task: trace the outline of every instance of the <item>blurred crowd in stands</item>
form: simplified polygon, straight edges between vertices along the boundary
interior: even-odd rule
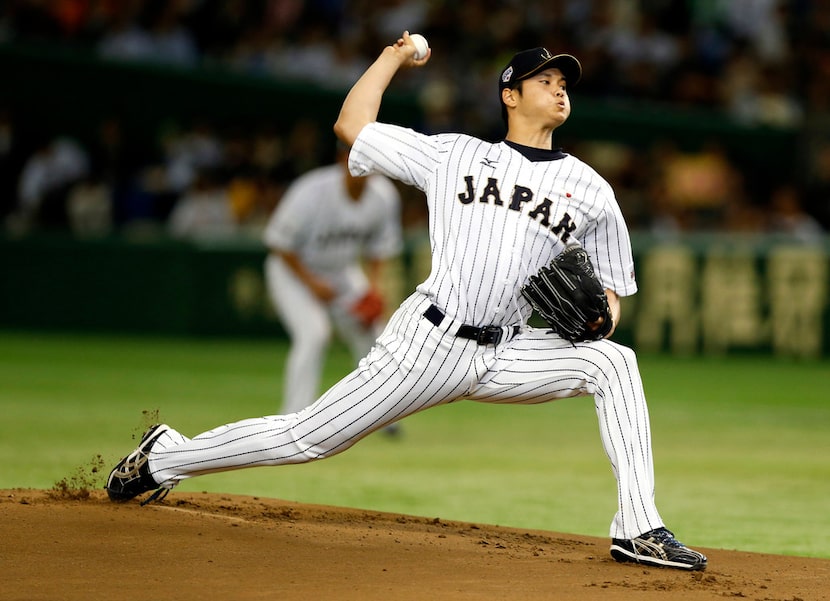
[[[742,126],[759,126],[811,132],[799,170],[764,176],[760,188],[725,150],[713,143],[693,153],[679,151],[668,138],[645,154],[618,141],[586,140],[566,149],[591,163],[612,183],[632,228],[664,233],[703,230],[789,232],[810,240],[830,226],[830,3],[822,0],[15,0],[6,0],[0,9],[0,44],[45,43],[89,50],[104,60],[131,61],[188,69],[220,69],[346,91],[382,49],[405,29],[425,34],[439,60],[402,78],[400,85],[418,94],[425,118],[418,128],[427,131],[464,131],[494,140],[503,135],[496,91],[497,73],[515,50],[540,45],[579,56],[585,73],[577,94],[597,101],[637,103],[721,112]],[[166,133],[159,156],[135,156],[116,119],[104,119],[92,145],[56,135],[46,137],[26,157],[16,153],[15,112],[0,103],[0,216],[12,232],[52,226],[69,227],[78,234],[101,235],[129,226],[164,226],[175,236],[256,233],[293,177],[334,157],[317,122],[302,120],[285,133],[264,128],[247,134],[228,134],[204,122]],[[406,224],[421,225],[424,212],[412,207]]]

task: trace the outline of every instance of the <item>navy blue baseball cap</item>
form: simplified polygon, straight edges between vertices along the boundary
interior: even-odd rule
[[[506,88],[513,88],[519,82],[532,76],[546,68],[556,68],[560,70],[571,87],[580,80],[582,73],[581,65],[575,57],[569,54],[552,54],[547,48],[539,47],[519,52],[514,55],[510,61],[501,72],[499,83],[499,92]]]

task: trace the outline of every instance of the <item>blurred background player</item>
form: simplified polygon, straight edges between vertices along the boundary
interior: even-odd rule
[[[291,184],[270,218],[264,233],[264,241],[269,250],[265,268],[268,293],[291,341],[286,367],[282,413],[294,413],[310,405],[318,397],[322,368],[334,328],[357,362],[367,354],[384,325],[382,287],[381,282],[387,261],[400,253],[402,245],[400,196],[394,184],[384,176],[353,177],[347,167],[348,149],[338,143],[336,164],[313,169],[298,178]]]

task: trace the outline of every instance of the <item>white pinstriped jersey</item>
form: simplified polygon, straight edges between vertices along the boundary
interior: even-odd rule
[[[624,296],[636,292],[628,232],[609,185],[586,164],[562,153],[514,147],[510,142],[490,143],[465,135],[445,134],[426,136],[405,128],[375,123],[363,128],[350,152],[350,168],[357,176],[377,171],[424,190],[429,207],[433,262],[430,276],[396,310],[373,347],[353,372],[338,382],[309,407],[296,413],[249,419],[219,427],[189,439],[176,432],[154,447],[148,461],[154,480],[168,487],[195,475],[245,467],[307,462],[342,452],[373,431],[424,409],[463,399],[489,403],[535,404],[577,396],[593,396],[602,443],[617,481],[618,507],[609,532],[613,539],[630,539],[664,525],[654,502],[654,478],[648,410],[634,351],[609,339],[573,343],[547,332],[547,328],[504,328],[509,334],[495,344],[483,343],[460,334],[461,325],[516,325],[531,313],[520,293],[521,286],[569,243],[578,242],[588,251],[605,286]],[[435,307],[450,319],[427,317]]]
[[[637,291],[628,230],[610,185],[589,166],[573,156],[558,152],[555,160],[532,161],[506,142],[492,143],[462,134],[424,135],[407,128],[375,122],[363,128],[352,148],[349,165],[353,175],[379,172],[422,190],[427,197],[432,258],[431,275],[417,288],[445,312],[461,322],[473,325],[509,325],[527,321],[532,309],[519,292],[527,280],[575,240],[586,249],[604,286],[625,297]]]

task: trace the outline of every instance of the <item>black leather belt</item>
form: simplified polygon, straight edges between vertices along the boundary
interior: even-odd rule
[[[520,329],[519,326],[511,326],[510,329],[497,326],[478,327],[467,325],[461,325],[456,333],[457,337],[474,340],[481,345],[485,345],[489,344],[498,345],[501,341],[506,330],[511,331],[511,337],[516,335]],[[434,305],[430,305],[430,307],[423,313],[424,317],[436,327],[441,324],[445,316],[442,311]]]

